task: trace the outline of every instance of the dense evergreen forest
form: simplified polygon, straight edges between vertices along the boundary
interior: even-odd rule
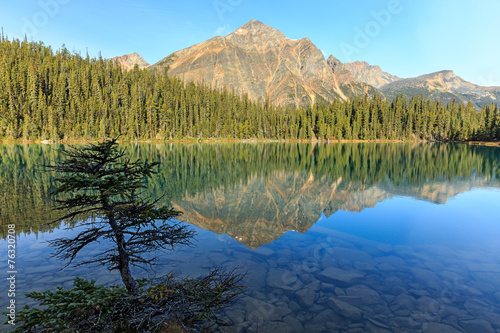
[[[482,140],[495,141],[500,139],[500,113],[497,105],[491,104],[478,110],[471,104],[465,105],[458,103],[445,104],[418,96],[408,100],[401,95],[391,102],[378,97],[370,99],[368,97],[311,106],[300,109],[276,107],[268,100],[253,102],[243,93],[213,88],[203,83],[184,83],[180,79],[168,76],[166,72],[134,69],[128,72],[121,69],[119,65],[103,59],[98,59],[72,54],[64,47],[56,52],[42,43],[15,40],[11,41],[2,34],[0,44],[0,139],[99,139],[105,137],[119,137],[123,139],[151,139],[222,138],[247,139],[251,138],[274,139],[342,139],[465,140]]]
[[[500,171],[500,150],[494,147],[440,144],[403,143],[399,144],[387,143],[366,144],[356,143],[335,144],[275,143],[258,144],[238,143],[208,144],[171,144],[125,143],[120,145],[131,158],[146,161],[159,161],[158,173],[152,176],[147,187],[146,195],[161,198],[160,204],[167,204],[202,193],[209,193],[218,189],[232,190],[256,177],[267,177],[276,172],[313,174],[315,179],[326,179],[333,183],[341,179],[345,186],[354,190],[378,184],[386,184],[400,188],[419,188],[441,181],[481,177],[491,181],[491,186],[499,187],[498,178]],[[26,232],[48,230],[44,224],[57,218],[63,212],[55,212],[49,194],[54,187],[56,175],[52,172],[44,172],[41,166],[61,161],[61,150],[67,149],[66,145],[10,144],[0,146],[0,237],[5,237],[7,224],[16,223],[17,230]]]

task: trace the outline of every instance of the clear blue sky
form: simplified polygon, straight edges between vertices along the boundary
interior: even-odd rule
[[[454,70],[456,74],[469,81],[482,85],[500,85],[500,35],[497,22],[500,16],[500,0],[345,0],[339,1],[226,0],[166,1],[140,0],[0,0],[0,25],[8,36],[24,38],[25,32],[30,40],[41,41],[57,50],[64,44],[70,50],[97,56],[99,51],[105,58],[137,52],[150,63],[155,63],[171,53],[208,39],[216,35],[227,35],[253,18],[280,30],[289,38],[296,39],[307,37],[328,56],[332,54],[344,62],[359,60],[381,66],[383,70],[401,77],[411,77],[446,69]]]

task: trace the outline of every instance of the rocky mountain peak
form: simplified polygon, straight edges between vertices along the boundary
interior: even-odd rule
[[[340,60],[336,58],[332,55],[330,55],[327,60],[327,64],[335,71],[335,69],[339,66],[344,64],[340,61]]]
[[[255,19],[253,19],[251,20],[242,26],[241,25],[240,29],[253,30],[275,30],[274,28],[259,21]]]
[[[345,100],[355,96],[373,95],[378,92],[375,88],[356,82],[348,71],[339,67],[338,71],[328,64],[322,52],[313,44],[309,38],[289,39],[280,31],[257,20],[252,20],[226,36],[219,36],[174,53],[155,64],[153,68],[162,68],[169,67],[168,75],[180,77],[186,81],[204,82],[214,87],[225,87],[246,92],[251,99],[263,101],[267,96],[275,105],[299,107],[321,102],[330,102],[338,98]]]
[[[253,19],[236,30],[231,34],[229,35],[236,34],[244,34],[257,35],[261,35],[264,33],[278,33],[284,36],[285,35],[278,30],[257,20]]]
[[[379,66],[374,66],[370,65],[366,62],[362,61],[357,61],[353,62],[344,64],[345,68],[350,71],[356,81],[366,83],[375,87],[380,88],[386,84],[394,82],[399,80],[400,78],[383,71]]]
[[[457,78],[458,76],[453,72],[455,71],[449,70],[446,70],[438,72],[439,75],[443,76],[443,78],[448,79]]]
[[[445,70],[419,76],[414,78],[404,79],[386,84],[381,89],[388,98],[393,98],[402,92],[408,97],[419,94],[436,100],[440,100],[446,103],[451,102],[454,100],[461,103],[471,102],[478,107],[500,100],[500,95],[498,91],[484,88],[466,81],[459,77],[452,70]]]
[[[142,68],[146,68],[150,66],[150,64],[146,62],[142,56],[141,56],[136,52],[130,54],[112,58],[111,60],[113,61],[117,61],[121,66],[124,70],[131,70],[137,64],[142,70]]]
[[[257,50],[261,50],[265,48],[277,48],[288,40],[282,32],[257,20],[251,20],[251,21],[242,26],[226,37],[227,40],[247,50],[251,50],[254,46]]]
[[[174,53],[163,59],[152,67],[157,68],[169,67],[169,75],[181,77],[186,81],[203,81],[215,87],[223,87],[234,88],[240,91],[245,91],[252,100],[263,100],[268,96],[277,105],[303,106],[322,101],[332,101],[337,98],[346,99],[350,96],[351,87],[341,89],[339,79],[326,62],[322,52],[307,38],[295,40],[289,39],[280,31],[257,20],[252,20],[225,37],[216,37],[201,43]]]

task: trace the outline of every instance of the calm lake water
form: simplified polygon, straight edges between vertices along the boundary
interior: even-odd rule
[[[222,315],[232,325],[219,331],[239,332],[500,332],[500,149],[492,147],[471,147],[463,145],[414,144],[270,144],[123,144],[125,151],[136,158],[160,161],[159,172],[148,184],[148,192],[155,197],[166,195],[161,204],[171,204],[184,213],[180,219],[189,224],[198,232],[195,248],[179,247],[174,251],[160,255],[163,266],[157,267],[158,275],[173,271],[179,274],[194,276],[204,273],[213,266],[241,267],[248,272],[243,282],[251,289]],[[74,276],[93,279],[102,284],[120,283],[119,275],[98,267],[62,268],[64,264],[48,257],[52,251],[45,240],[75,234],[61,226],[45,227],[44,223],[56,217],[47,194],[54,183],[54,174],[40,171],[37,166],[59,160],[61,145],[0,145],[0,168],[1,250],[0,271],[7,275],[6,224],[17,224],[17,257],[16,304],[20,308],[31,301],[22,296],[28,291],[40,291],[59,286],[71,289]],[[7,282],[0,286],[0,305],[4,310],[7,305]],[[95,247],[82,251],[82,258],[91,256],[100,249]]]

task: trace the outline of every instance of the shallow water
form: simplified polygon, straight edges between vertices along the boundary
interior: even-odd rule
[[[161,256],[161,262],[169,265],[158,267],[158,275],[173,271],[185,275],[201,275],[213,266],[240,267],[248,272],[243,282],[251,289],[221,315],[232,325],[218,330],[237,332],[500,332],[500,231],[499,220],[500,184],[496,178],[500,161],[498,148],[436,145],[280,145],[150,145],[126,146],[129,152],[138,156],[163,160],[160,173],[149,186],[153,194],[168,192],[174,206],[184,212],[181,220],[191,223],[198,233],[196,248],[181,247]],[[119,276],[102,268],[79,267],[60,270],[64,263],[48,257],[51,250],[44,241],[69,234],[60,228],[45,229],[38,223],[25,220],[36,220],[36,215],[19,208],[44,203],[43,185],[52,183],[29,165],[41,156],[50,161],[58,158],[57,151],[34,145],[29,147],[0,147],[2,179],[8,179],[24,192],[15,194],[4,182],[3,192],[29,201],[14,204],[5,199],[2,207],[12,207],[11,214],[3,219],[18,224],[16,303],[21,306],[27,303],[23,293],[62,286],[69,289],[75,276],[96,280],[103,284],[119,283]],[[99,247],[82,251],[82,258],[94,255]],[[28,181],[35,190],[28,193],[22,184]],[[8,271],[5,260],[0,262],[0,271]],[[0,248],[6,248],[6,240],[0,240]],[[14,170],[13,165],[20,165],[21,170]]]

